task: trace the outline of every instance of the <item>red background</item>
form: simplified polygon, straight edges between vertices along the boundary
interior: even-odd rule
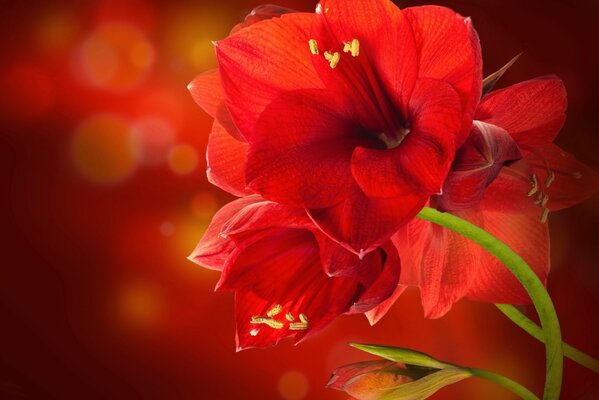
[[[200,237],[215,209],[232,198],[206,182],[204,152],[211,121],[192,101],[185,86],[197,74],[216,65],[209,40],[222,38],[259,1],[204,1],[154,2],[139,0],[126,2],[108,1],[0,2],[0,43],[3,55],[0,67],[0,158],[2,254],[0,273],[0,397],[34,399],[56,398],[117,399],[121,398],[234,399],[346,399],[346,395],[322,388],[334,367],[369,357],[346,346],[349,341],[384,343],[417,349],[449,361],[484,368],[506,374],[540,393],[543,387],[544,348],[510,323],[491,305],[462,301],[441,320],[424,320],[415,289],[408,292],[376,327],[370,328],[363,316],[342,317],[323,333],[296,348],[287,342],[269,350],[234,351],[233,300],[229,293],[212,293],[219,274],[199,268],[185,259]],[[438,1],[472,18],[480,34],[487,75],[521,51],[524,55],[502,80],[501,86],[552,72],[564,79],[569,95],[568,121],[557,143],[598,170],[599,61],[596,56],[599,33],[599,2],[584,0],[504,1]],[[583,204],[551,216],[553,269],[548,286],[561,320],[565,340],[599,357],[599,301],[598,242],[599,200],[598,195]],[[563,399],[599,399],[599,378],[571,362],[566,362]],[[495,385],[472,379],[441,391],[435,398],[509,399],[509,394]],[[283,6],[312,11],[313,1],[281,1]],[[403,1],[402,6],[418,5],[418,1]]]

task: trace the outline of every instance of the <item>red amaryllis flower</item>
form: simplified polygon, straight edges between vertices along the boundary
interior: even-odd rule
[[[559,78],[547,77],[528,81],[491,93],[483,98],[477,110],[469,139],[458,152],[450,173],[444,185],[444,194],[431,199],[432,206],[455,214],[485,229],[507,244],[527,261],[542,281],[546,280],[550,268],[548,230],[546,222],[549,211],[571,206],[587,198],[599,188],[599,177],[595,172],[552,143],[565,121],[566,93]],[[420,286],[423,306],[427,317],[440,317],[450,309],[453,303],[465,296],[477,300],[499,303],[524,304],[530,301],[528,295],[506,267],[477,245],[447,229],[422,221],[413,221],[396,235],[394,242],[400,251],[403,265],[402,283]]]
[[[481,90],[481,60],[478,40],[469,20],[446,8],[430,6],[400,10],[388,0],[325,0],[318,5],[316,14],[294,13],[259,22],[240,30],[216,44],[219,72],[198,77],[190,87],[196,101],[217,119],[208,152],[211,180],[239,195],[255,192],[270,200],[305,209],[320,228],[351,251],[362,256],[386,241],[397,229],[417,213],[431,194],[438,193],[448,172],[457,147],[465,140]]]
[[[235,292],[235,314],[237,329],[237,350],[255,347],[262,348],[272,346],[285,337],[294,336],[296,343],[319,331],[339,315],[346,313],[366,313],[372,324],[381,317],[399,294],[398,287],[400,264],[396,249],[390,242],[368,254],[361,260],[319,232],[303,210],[268,201],[254,195],[239,199],[223,207],[215,216],[205,235],[189,258],[199,264],[222,273],[216,289]]]

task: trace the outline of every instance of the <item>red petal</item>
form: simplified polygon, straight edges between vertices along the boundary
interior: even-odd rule
[[[573,206],[587,199],[599,190],[599,174],[588,166],[580,162],[572,155],[564,151],[554,144],[547,144],[543,146],[538,146],[534,148],[534,152],[525,150],[525,154],[528,162],[534,169],[540,183],[546,183],[548,175],[547,166],[553,172],[554,178],[549,187],[544,189],[549,199],[547,206],[551,211],[554,211]]]
[[[215,120],[208,143],[207,150],[207,162],[208,166],[207,175],[208,179],[211,183],[236,196],[242,196],[254,193],[246,188],[245,179],[245,172],[246,156],[248,144],[232,137],[219,122]]]
[[[496,126],[479,121],[475,121],[468,139],[457,152],[449,174],[443,186],[443,195],[437,198],[440,210],[455,211],[473,207],[482,200],[486,187],[496,178],[504,164],[520,159],[521,155],[516,143],[506,131]]]
[[[350,97],[354,102],[377,103],[386,96],[396,108],[402,111],[404,117],[407,113],[407,104],[413,89],[417,75],[418,61],[411,26],[398,7],[388,0],[366,0],[360,1],[322,0],[317,7],[317,14],[312,31],[312,36],[318,43],[321,51],[337,52],[342,56],[337,69],[331,69],[327,60],[321,55],[312,57],[314,65],[320,76],[330,89]],[[360,45],[359,56],[355,57],[343,52],[343,43],[351,41],[358,38]],[[369,107],[358,107],[357,112],[362,115],[362,123],[369,119],[362,111],[370,111]],[[361,86],[367,95],[356,90],[356,85]],[[353,74],[348,75],[353,71],[348,67],[354,63]]]
[[[395,236],[393,241],[402,257],[402,284],[416,284],[420,287],[422,304],[426,318],[439,318],[449,311],[453,304],[467,294],[477,271],[481,248],[463,236],[440,226],[421,220],[414,220],[401,230],[399,234]],[[456,214],[481,227],[482,220],[479,212],[475,210],[469,210]]]
[[[381,255],[377,252],[372,252],[365,255],[361,258],[353,252],[346,249],[317,229],[315,235],[319,244],[320,252],[320,257],[324,272],[329,276],[336,276],[353,277],[362,281],[369,281],[371,276],[380,272],[381,268]]]
[[[405,290],[408,287],[403,285],[398,285],[394,291],[391,296],[374,308],[366,312],[365,314],[371,326],[375,325],[379,321],[384,317],[391,308],[395,302],[399,297]]]
[[[228,107],[238,128],[246,138],[251,136],[254,131],[256,121],[266,106],[282,93],[291,90],[318,88],[324,87],[312,67],[308,45],[310,29],[314,14],[292,13],[253,25],[238,32],[219,42],[216,49],[221,77]]]
[[[427,200],[425,196],[410,194],[387,199],[376,199],[367,197],[359,188],[355,187],[349,196],[342,202],[332,207],[326,208],[312,208],[307,211],[314,221],[324,232],[349,250],[362,255],[366,254],[385,242],[395,233],[400,226],[406,223],[418,213]]]
[[[534,146],[545,144],[554,140],[565,120],[565,112],[567,105],[566,92],[562,81],[556,77],[549,76],[526,81],[507,88],[489,93],[481,102],[475,116],[476,119],[499,126],[509,132],[518,144],[525,144]]]
[[[282,338],[292,336],[298,341],[318,331],[347,310],[357,287],[354,280],[343,278],[328,278],[322,270],[318,256],[318,246],[314,238],[308,231],[293,229],[275,229],[262,239],[246,247],[242,245],[238,247],[224,271],[221,280],[221,288],[236,291],[237,344],[239,350],[254,347],[264,348],[274,345]],[[282,309],[274,318],[284,324],[280,330],[264,324],[251,324],[252,316],[264,316],[276,305],[281,305]],[[306,314],[309,322],[307,330],[290,330],[290,323],[286,318],[286,313],[292,313],[297,323],[300,313]]]
[[[244,241],[247,237],[245,234],[249,232],[256,236],[255,232],[264,230],[270,228],[285,228],[304,229],[312,231],[318,231],[311,221],[308,217],[304,209],[295,208],[265,200],[257,196],[251,196],[259,199],[245,207],[238,212],[223,225],[221,229],[221,235],[229,237],[238,242]]]
[[[379,259],[377,271],[373,275],[374,279],[370,282],[366,283],[366,291],[360,295],[360,296],[352,306],[349,313],[364,313],[369,311],[388,299],[393,295],[399,281],[400,269],[400,259],[394,246],[390,242],[383,248],[369,254],[375,253]],[[384,263],[381,271],[381,259],[383,259]]]
[[[419,78],[429,78],[442,80],[450,84],[460,96],[461,102],[465,115],[463,126],[463,134],[458,142],[465,139],[471,123],[473,114],[481,96],[482,84],[482,57],[478,36],[471,23],[470,18],[465,18],[448,8],[436,6],[409,7],[403,10],[411,24],[419,53]]]
[[[240,140],[244,140],[234,124],[230,114],[225,104],[225,98],[219,74],[217,70],[211,70],[196,77],[188,86],[193,99],[202,109],[222,125],[234,137]]]
[[[269,4],[260,5],[252,10],[245,18],[243,22],[238,24],[231,30],[231,34],[235,33],[241,29],[248,27],[258,22],[269,19],[282,16],[284,14],[296,12],[295,10],[275,5]]]
[[[353,129],[350,117],[352,109],[343,98],[324,90],[296,91],[281,96],[270,104],[258,122],[259,133],[250,139],[250,147],[246,172],[248,185],[268,199],[303,207],[327,207],[339,202],[347,195],[353,184],[350,168],[351,151],[360,142],[350,136]]]
[[[516,212],[510,212],[495,206],[509,195],[504,189],[509,186],[501,183],[507,178],[502,175],[488,188],[485,200],[477,207],[483,211],[484,229],[505,243],[525,260],[537,274],[541,280],[545,283],[550,268],[549,245],[549,237],[547,224],[541,222],[539,217],[540,209],[528,198],[520,196],[520,210]],[[529,297],[522,286],[508,269],[493,256],[483,250],[479,263],[478,273],[471,286],[467,297],[477,300],[495,303],[517,304],[530,303]],[[489,203],[486,198],[497,200]]]
[[[418,80],[410,105],[411,120],[413,124],[411,130],[398,147],[390,150],[381,150],[359,147],[354,152],[352,159],[352,174],[362,189],[367,195],[375,197],[390,197],[414,191],[430,195],[441,191],[442,184],[448,172],[455,153],[455,140],[460,128],[461,114],[461,106],[457,94],[448,84],[430,79]]]
[[[238,199],[222,207],[214,216],[209,226],[198,244],[192,253],[188,258],[197,264],[210,269],[218,270],[222,270],[226,260],[235,247],[235,245],[227,236],[222,233],[224,226],[247,207],[260,202],[262,199],[258,196],[250,196]]]

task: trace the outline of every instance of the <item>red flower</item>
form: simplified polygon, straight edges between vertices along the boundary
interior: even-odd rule
[[[237,195],[255,192],[270,200],[305,209],[322,230],[349,250],[362,255],[385,243],[392,234],[418,212],[431,194],[438,193],[448,172],[456,150],[465,140],[481,90],[481,61],[478,40],[469,20],[448,9],[434,6],[411,8],[401,11],[388,0],[322,0],[316,14],[294,13],[263,21],[241,29],[216,45],[219,72],[199,77],[189,86],[196,101],[217,120],[208,150],[209,174],[213,182]]]
[[[548,77],[527,81],[489,94],[480,102],[469,139],[458,152],[442,194],[431,199],[431,205],[459,216],[485,229],[507,244],[527,261],[544,283],[549,271],[549,236],[546,222],[549,211],[571,206],[587,198],[599,188],[599,177],[593,170],[581,163],[552,143],[565,121],[566,93],[559,78]],[[453,303],[465,296],[477,300],[498,303],[524,304],[530,301],[527,294],[508,269],[476,244],[444,228],[422,221],[415,220],[397,234],[393,239],[403,259],[402,283],[420,286],[424,312],[430,318],[440,317],[450,309]]]
[[[398,255],[393,245],[389,242],[360,259],[320,233],[302,209],[297,209],[275,203],[254,195],[239,199],[223,207],[215,216],[205,235],[189,258],[202,266],[221,271],[222,275],[215,289],[234,292],[238,350],[255,347],[263,348],[274,345],[283,337],[294,336],[296,343],[317,332],[343,313],[365,313],[374,324],[386,311],[401,291],[397,289],[400,266]]]

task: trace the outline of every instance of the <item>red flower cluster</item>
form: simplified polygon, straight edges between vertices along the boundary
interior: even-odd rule
[[[266,347],[289,335],[300,341],[343,313],[366,313],[374,324],[387,310],[406,285],[419,285],[427,316],[439,317],[464,296],[486,301],[527,302],[517,282],[488,255],[462,237],[414,218],[424,204],[455,213],[486,229],[520,252],[544,280],[549,266],[546,213],[581,201],[596,189],[597,175],[551,143],[564,121],[565,93],[558,78],[537,79],[483,96],[481,49],[471,21],[444,7],[430,6],[400,9],[388,0],[322,0],[314,13],[296,13],[280,7],[264,6],[254,11],[229,37],[216,43],[219,69],[197,77],[188,87],[197,103],[215,119],[207,150],[209,181],[240,198],[220,211],[190,258],[199,264],[223,272],[217,289],[235,291],[238,348]]]

